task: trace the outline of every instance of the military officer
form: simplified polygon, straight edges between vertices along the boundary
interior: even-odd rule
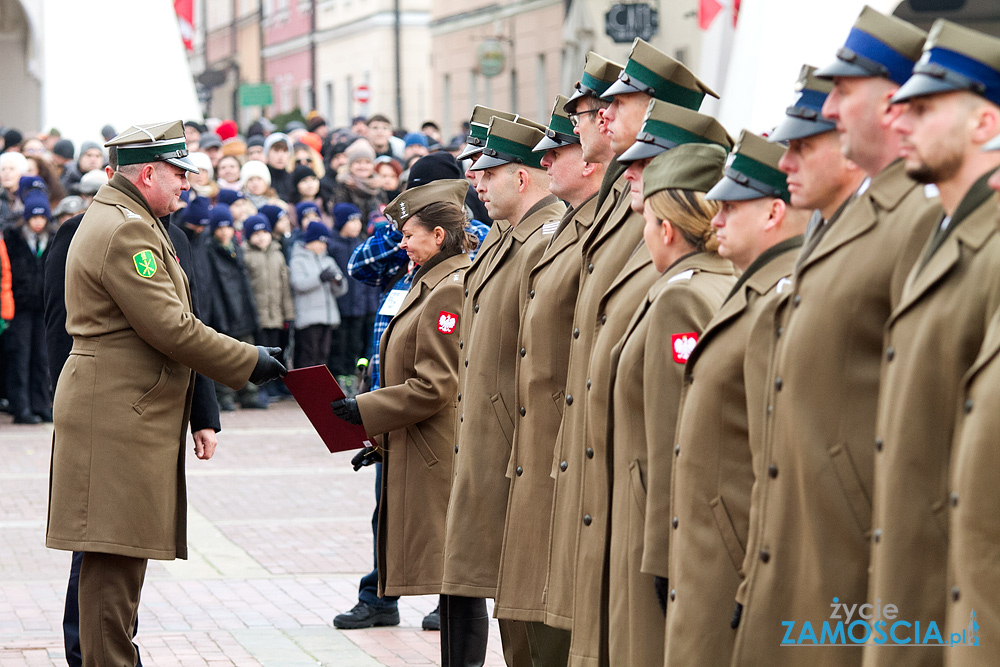
[[[617,161],[625,164],[632,211],[647,217],[642,242],[602,298],[601,309],[608,320],[595,335],[588,376],[591,386],[585,393],[585,458],[583,462],[582,510],[591,516],[591,525],[580,534],[577,577],[595,578],[607,572],[608,593],[599,597],[589,590],[579,594],[577,609],[583,609],[583,601],[598,608],[611,659],[634,665],[663,664],[663,608],[654,581],[657,574],[665,578],[668,531],[651,516],[664,514],[669,507],[669,479],[673,455],[659,437],[672,438],[681,383],[679,373],[661,372],[654,378],[639,359],[663,359],[644,344],[653,345],[660,333],[650,331],[646,314],[654,294],[658,303],[653,322],[676,310],[662,325],[694,339],[734,282],[732,264],[716,255],[710,222],[717,206],[699,199],[717,180],[732,140],[715,118],[655,99],[650,101],[635,142]],[[659,393],[655,420],[643,423],[644,401]],[[618,361],[623,334],[634,336],[629,359]],[[659,179],[652,189],[645,186],[646,171],[660,164],[651,172]],[[659,214],[645,212],[646,198],[654,197]],[[667,285],[688,290],[689,299],[665,290]],[[690,148],[677,152],[678,147],[687,146],[717,146],[715,151]],[[608,521],[609,533],[588,528]],[[681,323],[698,320],[700,326],[683,328]],[[729,283],[716,300],[713,289]],[[628,377],[618,382],[615,374],[622,369]],[[659,250],[668,256],[658,264],[655,259]]]
[[[570,328],[580,274],[579,257],[573,250],[593,222],[597,194],[605,169],[604,161],[584,162],[580,140],[564,108],[568,98],[557,95],[547,130],[533,150],[542,154],[540,163],[548,172],[550,193],[567,202],[568,208],[537,264],[531,269],[522,287],[523,308],[517,348],[513,446],[507,472],[510,485],[495,608],[496,617],[526,621],[529,644],[537,665],[559,667],[566,664],[569,647],[569,631],[544,625],[544,586],[546,571],[544,555],[548,547],[553,481],[550,474],[552,451],[561,416],[561,399],[567,371],[569,343],[557,333]]]
[[[953,647],[945,652],[945,664],[951,667],[987,667],[1000,663],[1000,643],[985,638],[1000,637],[1000,604],[995,592],[1000,586],[1000,572],[996,567],[1000,542],[1000,497],[996,492],[996,481],[1000,463],[995,437],[1000,428],[1000,408],[997,404],[1000,382],[1000,310],[992,316],[981,350],[961,384],[961,391],[955,405],[959,406],[953,447],[949,497],[950,537],[945,632],[966,632],[969,647]],[[995,171],[988,183],[991,188],[1000,192],[1000,172]],[[1000,135],[985,146],[985,150],[1000,151]]]
[[[464,160],[472,160],[469,165],[477,159],[483,150],[490,122],[493,117],[497,117],[510,121],[516,121],[517,114],[502,111],[479,105],[476,105],[470,118],[470,130],[466,146],[456,158],[460,163]],[[478,171],[466,170],[465,175],[475,187],[478,183],[478,178],[482,173]]]
[[[605,607],[601,581],[577,574],[578,537],[583,530],[602,531],[607,526],[608,504],[603,507],[594,526],[594,516],[580,509],[584,465],[587,460],[584,441],[584,406],[593,341],[599,329],[607,324],[622,333],[632,311],[621,322],[610,319],[604,309],[603,297],[623,270],[631,274],[635,268],[626,266],[634,254],[649,255],[641,246],[643,223],[642,217],[631,209],[624,175],[625,165],[615,162],[608,166],[598,199],[598,213],[586,237],[580,244],[582,272],[572,328],[569,334],[570,351],[562,420],[554,451],[552,474],[556,482],[546,584],[546,624],[573,629],[570,664],[589,663],[602,654],[601,641],[608,633],[599,629]],[[633,143],[651,98],[696,108],[706,94],[714,94],[683,65],[639,39],[634,43],[630,58],[618,79],[605,90],[602,97],[613,98],[608,108],[584,117],[578,115],[578,128],[584,148],[584,159],[589,159],[583,123],[601,122],[615,156],[621,154]],[[576,100],[576,114],[582,113],[582,108],[592,109],[589,94]],[[583,564],[592,573],[592,560]],[[633,304],[633,311],[641,298],[641,291]],[[580,606],[574,601],[579,594]]]
[[[830,616],[833,597],[849,605],[865,603],[875,416],[883,329],[903,282],[940,209],[928,199],[924,187],[907,177],[898,158],[899,139],[887,126],[897,112],[889,108],[889,98],[908,77],[926,35],[911,25],[865,7],[833,64],[815,74],[834,80],[821,112],[837,124],[843,153],[869,175],[843,212],[813,233],[821,235],[796,270],[791,288],[783,293],[775,315],[773,360],[766,383],[766,421],[761,463],[756,506],[752,505],[746,579],[739,598],[743,606],[733,655],[733,666],[780,663],[788,657],[783,621],[808,622],[820,627]],[[809,659],[819,665],[859,665],[861,648],[812,647]]]
[[[708,134],[722,134],[717,140],[688,141],[649,159],[633,161],[627,173],[643,162],[642,185],[645,254],[650,258],[651,282],[640,271],[625,278],[621,273],[605,297],[608,319],[629,320],[621,334],[605,335],[611,328],[603,328],[595,339],[590,375],[593,385],[587,396],[586,453],[596,452],[585,468],[583,510],[610,504],[610,536],[607,560],[600,565],[607,572],[609,595],[603,615],[609,631],[610,664],[657,667],[663,664],[665,588],[656,586],[656,576],[643,566],[647,535],[658,540],[663,531],[649,528],[652,522],[663,524],[669,497],[669,470],[673,456],[672,443],[681,386],[681,373],[692,346],[737,279],[733,263],[719,257],[711,221],[718,207],[703,196],[720,179],[727,152],[717,141],[729,137],[715,121]],[[659,466],[661,500],[648,495],[654,466]],[[596,537],[586,532],[590,558],[601,555],[593,547]],[[647,119],[640,134],[664,130]],[[650,103],[692,115],[700,114],[654,101]],[[667,548],[664,544],[649,549],[655,560]],[[611,478],[611,489],[600,483],[602,476]],[[581,562],[585,543],[581,535]]]
[[[212,330],[193,317],[189,282],[175,259],[176,253],[159,219],[177,207],[180,193],[188,188],[185,173],[196,170],[187,158],[182,123],[178,121],[130,128],[106,144],[117,148],[119,169],[112,179],[98,192],[68,250],[66,269],[66,329],[74,338],[73,348],[57,383],[54,408],[55,419],[46,546],[84,552],[79,581],[80,635],[84,666],[135,665],[137,655],[131,639],[147,559],[186,558],[186,506],[184,468],[184,442],[196,371],[237,389],[249,381],[260,384],[284,374],[284,368],[271,355],[280,350],[247,345]]]
[[[724,176],[708,193],[705,199],[722,203],[713,220],[721,256],[730,259],[742,274],[722,306],[700,335],[685,364],[676,438],[672,439],[674,462],[669,513],[671,526],[665,664],[673,666],[729,664],[735,633],[729,624],[747,543],[751,489],[754,481],[749,435],[748,392],[760,393],[761,377],[748,376],[745,367],[748,356],[766,355],[771,338],[767,329],[750,338],[757,320],[772,318],[779,294],[787,287],[811,210],[791,208],[785,175],[777,168],[785,149],[744,129],[727,162]],[[647,511],[647,522],[664,521]]]
[[[895,604],[906,617],[927,626],[944,624],[948,541],[948,474],[955,415],[951,410],[939,411],[939,407],[958,405],[962,380],[981,348],[989,319],[1000,305],[1000,231],[997,224],[999,199],[986,182],[1000,165],[1000,154],[981,150],[1000,130],[1000,39],[940,19],[935,22],[911,78],[893,95],[892,102],[902,108],[891,128],[900,134],[905,172],[917,181],[937,185],[943,210],[937,228],[905,282],[902,295],[886,326],[876,436],[869,599]],[[942,666],[944,645],[912,647],[902,653],[865,649],[865,666]]]
[[[480,253],[466,275],[460,350],[457,437],[454,464],[454,480],[448,509],[441,605],[442,648],[445,664],[464,665],[483,664],[488,628],[484,598],[495,597],[510,480],[507,476],[513,436],[517,327],[509,324],[518,320],[522,304],[521,285],[551,239],[566,208],[548,189],[549,179],[533,149],[543,136],[544,126],[492,118],[484,149],[472,168],[482,172],[477,188],[493,220],[505,220],[510,224],[491,251]],[[500,619],[505,656],[509,665],[531,665],[524,622]]]

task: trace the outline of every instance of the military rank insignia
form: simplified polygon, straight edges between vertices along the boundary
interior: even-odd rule
[[[689,333],[673,334],[671,337],[673,362],[684,364],[687,362],[698,341],[698,334],[695,332],[687,332]]]
[[[136,269],[139,275],[145,278],[151,278],[155,273],[157,269],[155,258],[152,252],[147,249],[133,255],[133,261]]]
[[[449,334],[453,333],[457,325],[458,315],[442,310],[440,311],[437,326],[437,330],[443,334]]]

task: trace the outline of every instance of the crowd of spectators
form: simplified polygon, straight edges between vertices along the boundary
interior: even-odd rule
[[[360,390],[367,361],[378,349],[373,327],[382,295],[380,286],[361,282],[348,274],[349,259],[386,221],[381,211],[405,188],[412,164],[429,153],[451,162],[455,173],[462,174],[454,158],[465,142],[461,133],[445,146],[438,125],[427,121],[418,133],[395,130],[385,115],[355,118],[349,128],[333,129],[313,111],[304,122],[292,121],[279,129],[265,117],[242,129],[233,120],[186,121],[186,142],[199,173],[189,175],[190,190],[184,193],[183,207],[163,222],[182,228],[191,243],[200,318],[217,330],[251,343],[283,347],[286,363],[292,367],[326,364],[349,393]],[[49,378],[45,344],[42,281],[48,243],[62,223],[84,212],[107,178],[108,155],[101,142],[61,137],[57,131],[31,136],[13,128],[0,128],[0,351],[0,407],[11,413],[16,423],[50,422],[55,378]],[[217,385],[220,410],[266,409],[271,401],[288,398],[284,387],[274,383],[264,389],[248,386],[238,392]],[[108,125],[100,130],[105,142],[116,134]],[[488,221],[484,211],[472,210],[469,217]]]

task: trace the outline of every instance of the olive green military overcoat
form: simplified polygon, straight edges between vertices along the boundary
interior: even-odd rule
[[[869,187],[844,209],[805,259],[798,264],[790,291],[783,293],[775,315],[775,352],[767,383],[765,442],[750,444],[769,474],[758,477],[754,498],[761,506],[752,510],[744,579],[737,596],[744,606],[734,647],[733,666],[781,664],[792,649],[780,646],[786,630],[780,621],[820,624],[830,618],[832,597],[849,604],[862,604],[866,598],[876,409],[884,327],[910,270],[941,214],[936,200],[929,201],[925,189],[906,176],[899,159],[872,179]],[[811,647],[809,657],[810,666],[860,664],[861,648]]]
[[[469,256],[463,253],[430,261],[420,268],[402,304],[383,334],[380,341],[381,389],[357,396],[358,406],[368,435],[379,436],[384,456],[378,529],[377,550],[380,595],[438,594],[441,588],[445,520],[450,493],[458,372],[458,326],[462,316],[464,273],[470,263]]]
[[[573,403],[585,392],[592,345],[599,321],[599,309],[602,298],[642,240],[643,217],[630,209],[629,185],[623,175],[623,170],[610,167],[605,177],[612,184],[604,201],[599,204],[594,224],[578,247],[581,274],[572,327],[562,334],[570,346],[568,370],[564,395],[563,415],[553,453],[551,474],[555,480],[545,592],[546,625],[571,630],[572,622],[578,532],[582,525],[579,510],[582,476],[584,414],[582,402]]]
[[[1000,304],[1000,197],[987,186],[987,174],[971,187],[951,219],[945,241],[928,244],[905,284],[901,300],[887,323],[876,437],[869,599],[895,604],[908,619],[944,625],[948,538],[948,498],[950,451],[962,378],[972,365],[982,345],[990,319]],[[865,666],[941,667],[945,648],[921,645],[899,653],[865,649]]]
[[[510,487],[495,609],[497,618],[544,622],[544,588],[554,479],[550,475],[554,444],[561,418],[570,344],[563,332],[571,328],[580,274],[579,251],[575,248],[593,222],[596,209],[596,194],[577,208],[567,212],[561,227],[525,280],[516,369],[514,440],[507,472]]]
[[[966,632],[969,646],[949,648],[944,655],[947,667],[992,667],[1000,663],[1000,643],[991,639],[1000,636],[1000,580],[1000,495],[997,491],[997,480],[1000,475],[1000,449],[997,445],[997,435],[1000,431],[1000,310],[993,317],[980,352],[963,381],[957,405],[957,419],[951,464],[949,580],[945,593],[947,601],[946,624],[941,633]],[[974,630],[981,638],[978,645],[972,647]]]
[[[771,339],[770,330],[758,332],[759,341],[749,340],[755,323],[762,318],[772,318],[780,294],[787,287],[803,237],[794,237],[769,248],[743,272],[737,286],[704,330],[686,365],[676,434],[669,454],[674,457],[669,511],[662,506],[646,514],[646,530],[660,533],[670,516],[669,586],[664,665],[728,665],[736,632],[730,627],[736,591],[742,576],[749,521],[750,497],[754,479],[749,441],[748,392],[763,393],[761,387],[747,387],[745,368],[746,355],[765,353]]]
[[[148,208],[138,191],[120,174],[98,192],[69,248],[66,270],[66,331],[74,337],[73,349],[61,373],[54,398],[54,430],[46,546],[57,549],[111,553],[137,558],[163,559],[186,558],[186,526],[185,445],[195,371],[236,389],[245,385],[259,358],[254,347],[213,331],[194,317],[189,285],[165,229]]]
[[[601,431],[601,421],[588,413],[588,447],[596,452],[594,458],[587,460],[584,499],[605,504],[591,492],[599,485],[592,481],[602,476],[600,467],[612,462],[602,475],[612,480],[609,499],[611,503],[610,545],[603,538],[591,534],[586,526],[581,532],[581,563],[585,563],[583,536],[587,536],[595,561],[598,547],[608,548],[609,596],[602,614],[608,621],[610,664],[637,667],[662,667],[664,658],[664,616],[655,592],[653,575],[641,572],[647,522],[666,523],[675,428],[685,366],[699,337],[737,281],[733,264],[714,253],[700,252],[680,259],[654,281],[610,355],[602,348],[603,332],[599,334],[592,359],[593,377],[610,379],[610,405],[605,408],[607,426]],[[598,601],[591,588],[577,591],[577,610],[584,600]],[[595,390],[608,391],[595,385],[588,396],[588,410],[609,400],[595,400]],[[650,496],[654,488],[647,483],[654,475],[661,479],[656,489],[662,498]],[[615,365],[609,376],[604,366]],[[581,612],[574,616],[575,625],[581,618]],[[605,442],[613,443],[608,453]],[[665,544],[655,549],[666,551]]]
[[[457,441],[454,457],[454,477],[448,510],[442,593],[467,597],[493,598],[496,592],[509,486],[506,473],[510,459],[513,431],[514,387],[519,315],[521,311],[521,283],[544,251],[566,207],[551,194],[535,204],[517,225],[507,230],[493,249],[484,258],[479,256],[467,275],[464,317],[469,328],[460,340],[460,352]]]

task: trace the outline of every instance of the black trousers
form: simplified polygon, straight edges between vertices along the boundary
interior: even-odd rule
[[[372,329],[365,329],[366,321],[365,316],[349,316],[342,318],[340,326],[332,332],[330,353],[328,365],[334,375],[350,375],[356,373],[356,363],[367,351],[367,337]]]
[[[302,368],[326,364],[330,350],[332,328],[328,325],[318,324],[295,330],[295,368]]]
[[[441,628],[440,640],[441,644],[442,667],[482,667],[485,662],[489,629],[489,620],[485,599],[441,594],[439,601],[439,609]]]
[[[42,415],[51,413],[51,401],[44,318],[43,311],[22,310],[16,312],[9,328],[4,335],[8,359],[7,372],[7,390],[11,413],[15,415],[26,413]]]

